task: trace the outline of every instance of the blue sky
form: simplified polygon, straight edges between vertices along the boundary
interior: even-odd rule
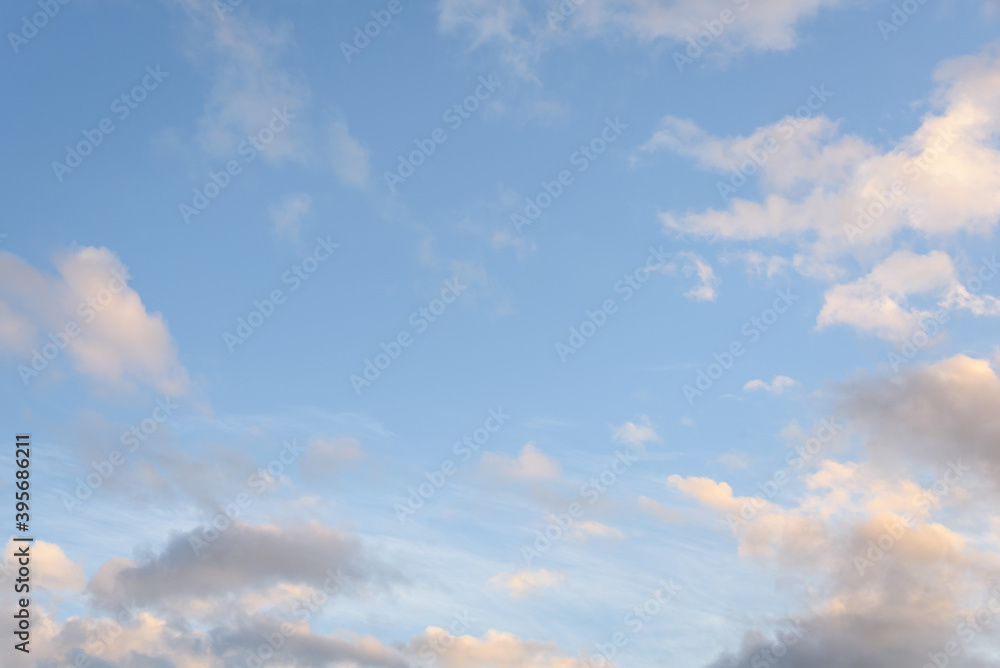
[[[31,659],[37,666],[603,666],[740,668],[822,666],[996,665],[996,638],[975,612],[1000,613],[990,578],[997,574],[1000,372],[995,224],[1000,220],[1000,9],[995,2],[592,0],[534,3],[523,0],[370,3],[45,0],[10,3],[0,13],[9,51],[0,61],[11,102],[3,107],[6,222],[0,247],[1,412],[10,432],[30,432],[37,585]],[[5,455],[3,490],[12,491],[13,459]]]

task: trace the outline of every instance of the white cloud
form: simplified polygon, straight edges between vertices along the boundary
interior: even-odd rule
[[[867,275],[851,283],[834,286],[826,292],[824,306],[817,319],[817,327],[822,328],[836,324],[845,324],[891,341],[900,341],[912,336],[923,319],[931,317],[938,309],[963,308],[977,315],[1000,315],[1000,301],[993,297],[973,295],[958,280],[955,269],[948,255],[940,251],[934,251],[926,255],[919,255],[909,251],[898,251],[877,266]],[[913,296],[931,294],[937,308],[929,310],[908,306],[908,299]]]
[[[490,586],[496,590],[508,590],[514,598],[520,598],[541,589],[551,588],[561,584],[565,581],[565,575],[561,572],[542,569],[531,571],[524,571],[513,573],[502,573],[492,577],[489,581]]]
[[[782,375],[778,375],[769,383],[759,379],[752,380],[744,385],[744,391],[764,391],[780,395],[787,389],[796,385],[797,383],[794,379]]]
[[[187,373],[177,360],[177,352],[162,314],[147,312],[138,293],[128,286],[130,275],[119,259],[109,249],[87,247],[57,257],[55,261],[59,276],[44,275],[19,258],[7,252],[0,252],[0,314],[5,316],[0,343],[6,353],[22,356],[18,371],[27,382],[33,382],[42,373],[51,373],[59,363],[59,354],[66,354],[77,370],[108,386],[128,390],[140,383],[169,395],[180,395],[188,386]],[[52,351],[63,347],[66,352],[49,355]]]
[[[483,452],[480,469],[485,474],[505,480],[521,481],[542,480],[557,480],[560,476],[560,467],[557,461],[541,453],[533,443],[529,442],[522,449],[517,458],[511,458],[503,454],[491,452]]]
[[[616,442],[631,446],[639,449],[643,449],[647,443],[657,442],[661,440],[648,416],[642,415],[639,419],[638,424],[630,421],[616,427],[612,426],[612,437]]]

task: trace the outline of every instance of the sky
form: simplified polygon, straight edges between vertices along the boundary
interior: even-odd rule
[[[7,437],[30,434],[31,653],[23,653],[6,630],[1,663],[49,668],[423,667],[464,668],[984,668],[1000,661],[1000,369],[997,223],[1000,219],[1000,7],[995,0],[468,0],[343,2],[231,0],[15,0],[0,8],[4,37],[1,175],[6,213],[0,226],[0,413]],[[0,604],[8,621],[17,605],[14,517],[0,564]],[[0,490],[14,516],[15,449],[0,454]]]

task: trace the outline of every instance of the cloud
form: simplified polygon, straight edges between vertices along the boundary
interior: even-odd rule
[[[4,548],[5,559],[11,560],[3,565],[10,570],[9,576],[13,577],[17,571],[17,560],[11,557],[21,547],[28,547],[30,554],[31,577],[33,585],[52,591],[63,592],[80,592],[86,583],[83,566],[72,561],[67,556],[59,545],[41,540],[36,540],[30,543],[16,542],[11,538],[7,542]]]
[[[481,461],[481,471],[489,475],[505,480],[522,481],[545,480],[558,480],[560,476],[560,467],[558,462],[540,452],[532,442],[525,445],[516,460],[500,453],[484,452]]]
[[[428,627],[423,634],[412,639],[408,646],[410,655],[419,656],[421,648],[436,648],[435,657],[438,664],[447,668],[481,668],[485,666],[492,668],[586,668],[590,662],[561,654],[559,648],[555,643],[521,639],[512,634],[491,629],[479,638],[470,635],[454,636],[442,628]]]
[[[145,563],[118,558],[105,562],[91,580],[87,588],[97,602],[111,606],[122,600],[134,600],[141,606],[181,606],[193,599],[239,593],[281,582],[300,583],[318,587],[340,568],[347,579],[354,581],[395,580],[400,578],[359,544],[355,538],[339,530],[314,523],[302,526],[283,528],[271,525],[249,525],[235,519],[227,529],[212,532],[218,536],[213,542],[206,541],[207,531],[199,529],[174,535],[161,553]]]
[[[743,137],[713,138],[689,121],[668,117],[647,145],[649,149],[664,147],[695,158],[699,166],[728,174],[750,161],[750,152],[768,157],[757,170],[764,195],[761,203],[733,196],[727,209],[661,214],[665,228],[692,236],[733,241],[748,241],[768,238],[797,243],[804,256],[794,262],[801,273],[827,274],[830,259],[862,247],[882,244],[906,229],[935,239],[962,232],[982,234],[992,229],[1000,216],[1000,154],[994,142],[1000,129],[1000,42],[995,42],[978,54],[945,61],[935,72],[937,88],[929,100],[935,111],[927,114],[913,133],[898,140],[889,149],[881,149],[859,137],[840,134],[839,124],[822,116],[802,120],[790,117]],[[771,152],[767,150],[768,138],[773,140]]]
[[[648,416],[641,415],[638,424],[632,422],[628,422],[616,427],[612,425],[612,437],[614,441],[640,449],[644,449],[646,443],[659,442],[661,438],[656,431]]]
[[[514,598],[520,598],[541,589],[550,588],[562,584],[565,580],[565,576],[562,572],[539,569],[534,571],[523,571],[515,573],[502,573],[492,577],[489,581],[490,586],[496,590],[508,590]]]
[[[993,297],[973,295],[958,280],[952,261],[944,252],[934,251],[926,255],[918,255],[910,251],[896,251],[867,275],[851,283],[834,286],[826,292],[824,306],[817,319],[817,327],[822,328],[836,324],[845,324],[890,341],[901,341],[913,335],[922,320],[933,317],[934,311],[906,307],[908,298],[914,295],[932,294],[938,307],[945,309],[955,307],[967,309],[977,315],[1000,315],[1000,301]]]
[[[570,535],[574,540],[587,540],[592,538],[605,539],[620,539],[624,537],[623,531],[597,521],[587,520],[575,522]]]
[[[171,396],[182,394],[188,387],[187,373],[177,360],[177,351],[161,313],[148,313],[138,293],[127,285],[131,275],[114,253],[105,248],[87,247],[55,257],[58,276],[45,275],[11,253],[0,251],[0,312],[6,323],[0,330],[0,351],[23,357],[17,368],[24,382],[32,382],[51,365],[58,365],[59,349],[63,350],[78,371],[106,386],[127,390],[141,384]]]
[[[753,391],[765,391],[771,393],[780,395],[787,389],[797,385],[797,381],[787,376],[779,375],[774,378],[770,384],[760,379],[756,379],[746,383],[743,389],[748,392]]]
[[[570,2],[534,9],[519,0],[438,0],[439,26],[442,32],[463,34],[472,48],[488,45],[497,49],[502,62],[525,79],[537,80],[535,72],[537,62],[545,51],[579,40],[611,37],[646,44],[659,42],[687,49],[688,40],[707,30],[705,21],[719,26],[708,51],[718,61],[742,52],[783,51],[793,48],[798,42],[797,29],[799,24],[814,17],[821,9],[838,7],[847,4],[844,0],[814,0],[762,3],[722,0],[591,0],[585,2]],[[724,11],[730,12],[729,21],[724,23],[719,19]]]
[[[303,216],[309,214],[312,209],[312,198],[306,193],[289,193],[277,204],[269,205],[268,210],[274,225],[273,230],[275,234],[297,240],[301,230],[301,220]]]
[[[880,458],[915,460],[936,467],[944,467],[948,460],[962,458],[991,479],[994,484],[1000,484],[1000,398],[1000,379],[988,360],[958,355],[931,365],[903,369],[899,374],[866,376],[842,384],[838,389],[840,411],[849,417],[852,426],[867,436],[866,443],[871,453]]]
[[[201,117],[197,120],[196,141],[203,150],[218,158],[231,157],[242,140],[267,128],[276,108],[298,116],[310,100],[311,94],[304,77],[296,74],[281,65],[283,54],[295,46],[291,21],[284,21],[270,25],[254,17],[244,8],[226,12],[220,11],[215,3],[204,3],[197,0],[175,0],[188,17],[187,54],[198,66],[212,71],[212,86]],[[267,161],[302,160],[308,154],[303,125],[294,119],[286,130],[274,134],[274,138],[260,154]]]
[[[342,121],[337,121],[330,124],[328,131],[333,169],[336,175],[341,182],[351,187],[360,189],[365,187],[370,183],[371,169],[368,150],[362,145],[360,141],[351,135],[346,122]]]

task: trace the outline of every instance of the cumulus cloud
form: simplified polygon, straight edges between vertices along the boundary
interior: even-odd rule
[[[509,591],[514,598],[520,598],[541,589],[551,588],[561,584],[565,581],[565,576],[562,572],[539,569],[532,571],[524,571],[513,573],[502,573],[490,578],[489,583],[493,589]]]
[[[841,412],[850,417],[852,425],[866,436],[867,446],[873,455],[899,460],[905,457],[938,468],[945,466],[949,459],[963,458],[992,479],[995,484],[1000,484],[1000,397],[1000,379],[989,360],[957,355],[934,364],[902,369],[899,374],[866,376],[842,384],[839,389]]]
[[[748,392],[757,391],[763,391],[780,395],[786,390],[797,385],[797,381],[787,376],[782,375],[778,375],[769,383],[759,379],[752,380],[745,384],[743,389]]]
[[[642,415],[637,423],[629,421],[619,426],[612,426],[612,437],[616,442],[634,447],[638,449],[644,449],[646,443],[658,442],[661,440],[648,416]]]
[[[936,238],[961,232],[984,233],[992,229],[1000,215],[1000,152],[996,146],[1000,114],[1000,42],[989,45],[982,53],[944,62],[936,71],[937,88],[929,101],[934,108],[915,131],[884,150],[857,136],[841,134],[838,123],[821,116],[804,120],[788,118],[743,137],[712,137],[689,121],[668,117],[646,147],[664,147],[695,158],[699,166],[728,174],[747,162],[752,152],[769,156],[759,171],[764,198],[761,203],[733,196],[727,209],[662,214],[663,224],[670,230],[700,237],[747,241],[768,238],[798,242],[805,257],[795,263],[803,273],[857,247],[883,243],[905,228]]]
[[[487,474],[505,480],[523,481],[544,480],[557,480],[560,476],[560,467],[557,461],[543,454],[534,444],[529,442],[522,449],[518,457],[512,458],[500,453],[484,452],[481,461],[481,470]]]
[[[940,309],[960,308],[978,315],[1000,315],[1000,300],[988,295],[982,296],[972,294],[958,279],[956,271],[948,255],[940,251],[934,251],[926,255],[919,255],[909,251],[897,251],[877,266],[867,275],[851,283],[836,285],[826,292],[824,305],[816,324],[821,328],[836,324],[845,324],[891,341],[900,341],[912,336],[924,319],[931,318]],[[908,307],[908,298],[915,295],[931,295],[937,308],[930,310]]]
[[[138,293],[127,285],[131,275],[114,253],[105,248],[86,247],[55,257],[58,276],[46,275],[11,253],[0,251],[0,315],[5,320],[0,329],[0,351],[20,357],[18,372],[26,383],[34,382],[42,373],[52,373],[50,366],[59,367],[59,355],[66,355],[77,371],[89,376],[103,385],[119,389],[131,389],[144,384],[170,396],[182,394],[188,387],[187,373],[178,361],[177,351],[161,313],[148,313]]]

